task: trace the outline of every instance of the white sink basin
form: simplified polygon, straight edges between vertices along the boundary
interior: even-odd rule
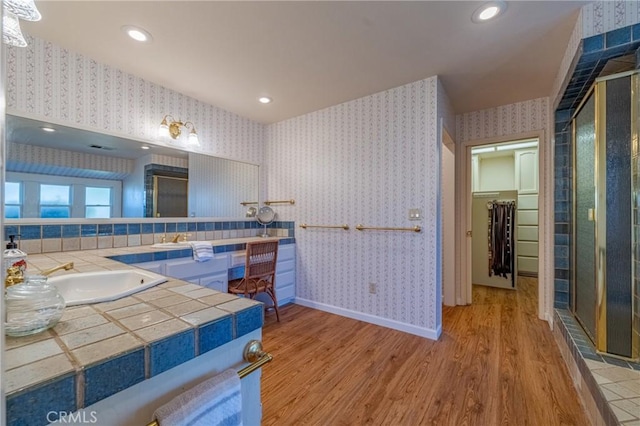
[[[175,243],[171,242],[168,242],[164,243],[156,243],[150,246],[153,248],[160,249],[175,249],[190,248],[191,246],[189,242],[177,242]]]
[[[77,273],[48,278],[48,282],[56,286],[66,302],[67,306],[95,303],[115,300],[154,286],[167,281],[166,277],[149,271],[141,270],[123,270]]]

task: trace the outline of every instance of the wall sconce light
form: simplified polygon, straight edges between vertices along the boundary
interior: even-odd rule
[[[165,115],[160,125],[159,132],[160,136],[165,138],[170,137],[176,141],[181,135],[181,128],[184,127],[190,131],[188,137],[187,145],[193,147],[199,147],[200,145],[195,127],[191,121],[183,122],[180,120],[176,120],[170,115]]]

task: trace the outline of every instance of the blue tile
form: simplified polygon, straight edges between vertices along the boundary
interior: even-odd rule
[[[195,357],[195,333],[193,329],[187,331],[160,341],[153,343],[149,346],[150,354],[150,376],[152,377],[183,363]]]
[[[60,225],[43,225],[42,230],[43,238],[61,238],[62,236],[62,226]]]
[[[568,292],[568,289],[569,285],[567,280],[554,279],[554,283],[555,291],[562,292]]]
[[[555,245],[564,245],[568,246],[569,244],[569,235],[557,234],[554,236],[555,240]]]
[[[98,227],[98,235],[103,236],[108,236],[113,235],[113,225],[111,224],[99,224]]]
[[[173,233],[177,232],[177,224],[175,223],[166,223],[166,232],[168,233],[172,232]]]
[[[62,225],[62,237],[65,238],[79,237],[80,235],[80,225]]]
[[[164,251],[153,252],[153,260],[165,260],[169,258],[168,253],[170,252]]]
[[[221,222],[215,222],[214,225],[214,230],[222,230],[223,228],[223,223]]]
[[[230,230],[231,228],[231,222],[222,222],[222,229],[225,230]]]
[[[197,230],[197,224],[194,222],[188,222],[187,225],[187,232],[196,232]]]
[[[632,26],[632,38],[635,42],[636,41],[640,40],[640,24],[636,24]]]
[[[214,223],[212,222],[206,222],[205,225],[205,231],[213,231],[214,229]]]
[[[85,407],[103,399],[144,380],[145,378],[145,370],[144,349],[142,348],[130,353],[90,367],[85,370],[85,393],[84,405]]]
[[[254,330],[261,328],[263,324],[264,312],[264,308],[262,304],[261,305],[250,308],[239,312],[235,314],[235,325],[236,331],[235,338],[238,338]]]
[[[589,53],[602,50],[604,47],[604,34],[599,34],[601,35],[597,35],[583,39],[583,53]]]
[[[38,388],[21,394],[16,396],[8,396],[6,402],[6,421],[8,426],[29,425],[40,425],[47,424],[58,419],[58,413],[62,411],[68,413],[74,412],[77,408],[75,375],[71,375]]]
[[[187,224],[183,222],[179,223],[177,223],[177,232],[186,232],[187,230]]]
[[[84,237],[96,236],[97,234],[97,226],[94,224],[85,224],[81,225],[81,236]]]
[[[232,280],[239,279],[244,277],[245,270],[245,266],[234,266],[236,267],[229,268],[228,271],[228,280]]]
[[[605,34],[605,44],[607,49],[613,47],[625,44],[631,42],[631,27],[627,26],[616,30],[610,31]]]
[[[554,294],[554,302],[562,304],[566,306],[568,303],[568,293],[555,291]]]
[[[18,235],[19,233],[19,227],[15,225],[8,225],[4,227],[4,240],[8,241],[9,239],[9,235]]]
[[[128,225],[128,233],[129,235],[136,234],[140,234],[141,232],[141,225],[136,223],[131,223],[129,224]]]
[[[42,239],[42,227],[39,225],[21,225],[20,228],[20,233],[21,239],[25,240]]]
[[[207,352],[233,340],[233,321],[231,316],[218,320],[214,322],[203,325],[199,327],[199,355]]]
[[[114,235],[127,235],[128,231],[127,230],[127,225],[125,224],[114,224]]]
[[[154,233],[154,224],[150,223],[143,223],[141,227],[141,234],[150,234]]]
[[[204,222],[197,222],[196,227],[198,229],[196,230],[201,232],[206,231],[206,223]]]

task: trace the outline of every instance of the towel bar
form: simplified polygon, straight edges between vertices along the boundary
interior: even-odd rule
[[[264,204],[268,206],[274,204],[289,204],[293,205],[295,204],[295,200],[293,199],[289,200],[270,200],[264,201]]]
[[[347,224],[339,225],[308,225],[304,223],[299,226],[304,229],[311,228],[321,228],[336,229],[340,229],[349,230],[349,226]]]
[[[407,228],[382,227],[366,227],[361,224],[356,225],[356,229],[360,231],[367,230],[375,230],[396,231],[408,231],[417,232],[417,233],[421,232],[421,227],[417,225],[413,227]]]
[[[244,201],[240,203],[241,205],[245,206],[255,204],[260,204],[256,201],[257,202]]]
[[[267,363],[273,360],[273,356],[269,353],[263,351],[262,344],[259,340],[250,340],[245,346],[243,353],[244,360],[252,363],[237,372],[239,377],[242,379],[253,372],[257,370]],[[146,425],[148,426],[161,426],[156,419]]]

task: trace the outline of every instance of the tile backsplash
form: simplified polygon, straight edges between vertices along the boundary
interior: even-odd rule
[[[206,241],[257,236],[262,233],[262,226],[255,221],[210,221],[170,222],[137,222],[133,220],[128,223],[92,223],[88,222],[68,224],[5,224],[4,229],[4,243],[9,240],[9,235],[20,235],[17,239],[20,249],[29,254],[51,253],[52,252],[129,247],[154,244],[162,241],[163,237],[169,240],[177,233],[185,233],[189,241]],[[268,233],[273,236],[294,238],[294,221],[275,221],[267,227]]]

